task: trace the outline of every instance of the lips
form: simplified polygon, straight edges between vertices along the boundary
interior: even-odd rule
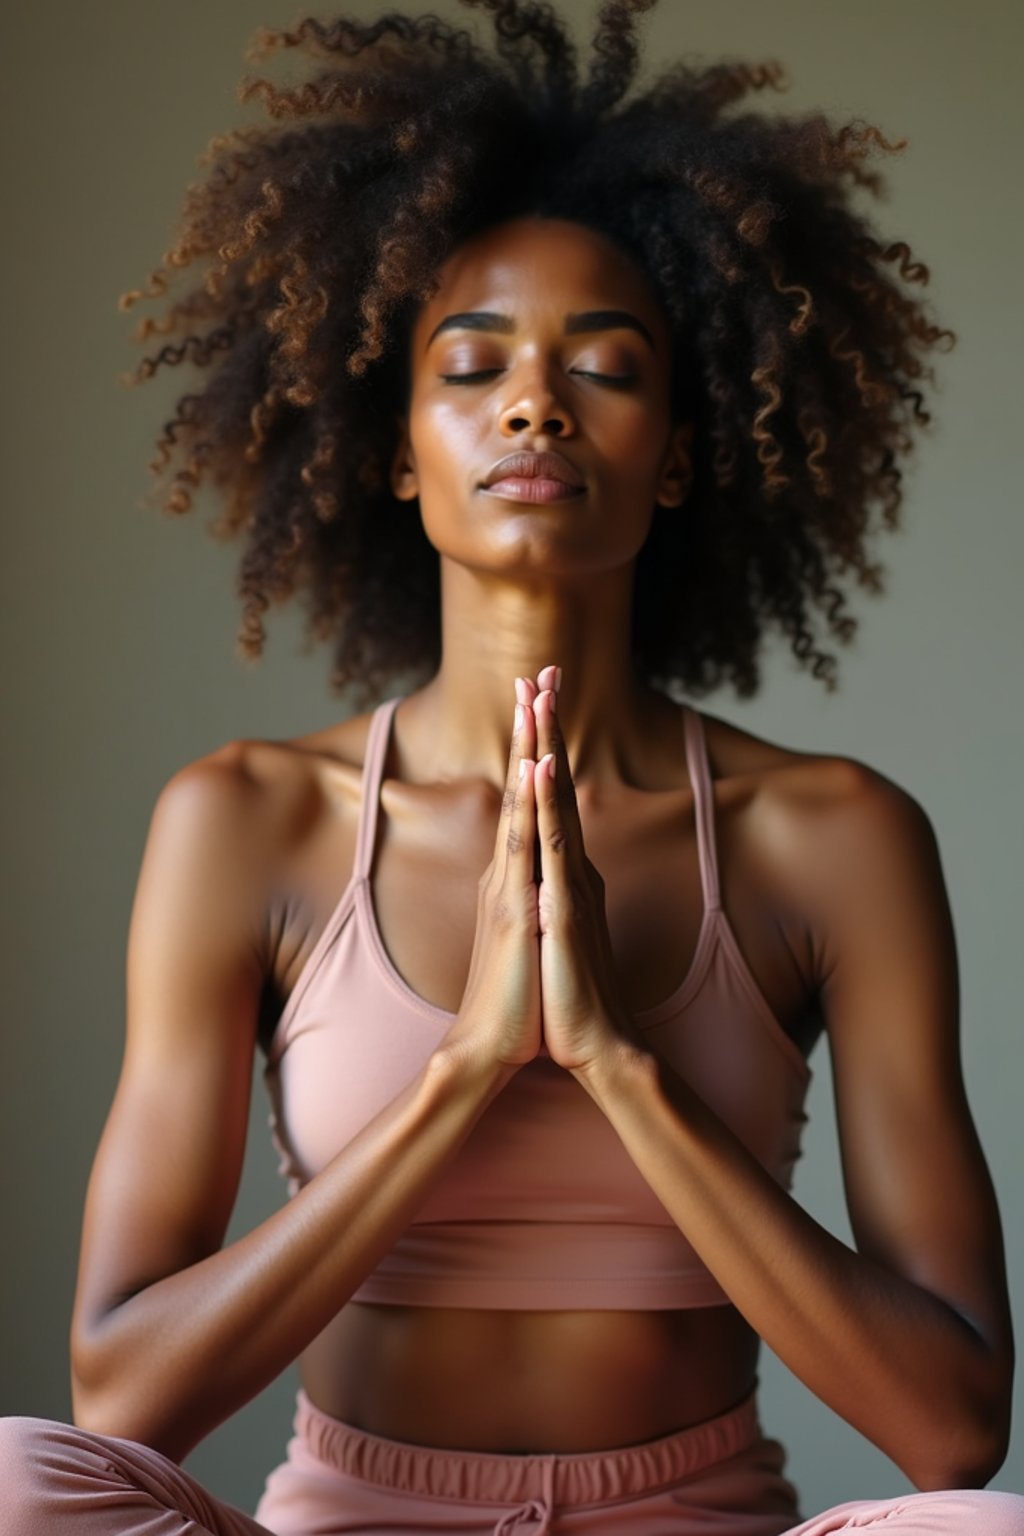
[[[583,490],[584,484],[583,478],[573,464],[558,452],[544,452],[536,453],[520,451],[506,456],[495,463],[482,483],[482,488],[488,488],[504,481],[542,480],[547,483],[554,482],[573,491]]]

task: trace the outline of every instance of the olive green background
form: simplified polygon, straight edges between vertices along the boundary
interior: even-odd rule
[[[121,1061],[126,926],[149,816],[161,787],[177,768],[231,737],[288,736],[348,712],[326,692],[327,653],[300,654],[297,614],[272,616],[270,653],[260,668],[235,659],[234,551],[209,539],[210,500],[182,521],[138,509],[156,436],[194,374],[180,368],[129,392],[116,379],[142,355],[128,335],[149,305],[121,315],[116,295],[141,283],[171,242],[184,187],[202,174],[195,159],[214,133],[260,114],[234,101],[246,43],[259,22],[290,23],[303,13],[279,2],[94,0],[90,4],[19,8],[6,19],[4,226],[3,605],[6,1004],[0,1106],[4,1255],[0,1270],[0,1412],[69,1418],[67,1335],[85,1183]],[[1000,1197],[1018,1325],[1024,1258],[1024,1202],[1021,1191],[1021,795],[1020,591],[1024,544],[1019,494],[1022,219],[1014,184],[1023,128],[1018,69],[1024,40],[1021,10],[995,0],[875,0],[834,8],[809,0],[719,0],[715,7],[665,0],[646,23],[648,68],[684,52],[783,61],[792,89],[750,97],[749,107],[866,118],[909,148],[876,162],[889,178],[889,202],[873,206],[879,227],[929,264],[936,316],[960,334],[956,351],[940,357],[934,428],[909,467],[903,533],[876,546],[890,573],[884,597],[855,596],[862,629],[841,656],[842,689],[831,697],[793,662],[785,642],[770,647],[762,697],[743,704],[724,691],[705,706],[787,745],[862,759],[916,795],[938,833],[959,942],[967,1090]],[[819,1401],[766,1349],[761,1386],[765,1428],[785,1441],[806,1514],[849,1498],[893,1494],[911,1486],[895,1466]],[[297,1378],[291,1370],[199,1447],[185,1465],[215,1492],[252,1510],[267,1472],[283,1456]],[[818,1220],[848,1241],[825,1044],[812,1057],[811,1119],[794,1193]],[[268,1137],[262,1085],[256,1077],[247,1168],[228,1240],[263,1220],[283,1197]],[[1017,1424],[1010,1455],[994,1486],[1024,1490],[1024,1438]],[[585,53],[593,4],[568,4]],[[486,19],[446,2],[432,8],[487,33]],[[384,7],[361,3],[344,10],[368,18]]]

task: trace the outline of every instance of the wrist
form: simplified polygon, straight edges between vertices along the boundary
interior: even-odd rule
[[[585,1066],[571,1069],[574,1076],[598,1104],[608,1100],[609,1095],[633,1085],[651,1080],[657,1075],[659,1058],[639,1039],[631,1036],[615,1040],[588,1062]]]
[[[495,1059],[467,1040],[441,1042],[432,1054],[428,1063],[428,1072],[433,1080],[457,1091],[462,1089],[489,1099],[501,1091],[516,1073],[518,1068]]]

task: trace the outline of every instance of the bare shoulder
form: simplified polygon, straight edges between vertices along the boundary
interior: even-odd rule
[[[929,816],[914,794],[875,766],[852,755],[813,752],[774,742],[702,711],[716,792],[726,810],[737,806],[755,862],[761,869],[771,869],[773,885],[792,908],[805,914],[811,929],[827,922],[857,894],[898,878],[919,891],[941,884],[936,838]]]
[[[781,815],[794,814],[813,824],[812,830],[819,831],[822,818],[837,821],[889,814],[898,819],[901,813],[912,820],[925,814],[913,794],[879,769],[856,756],[801,749],[773,741],[702,710],[713,778],[728,784],[734,780],[756,788],[759,798]]]
[[[251,849],[254,845],[268,856],[286,854],[327,814],[343,818],[358,811],[364,756],[370,715],[366,713],[313,732],[289,738],[233,738],[183,766],[169,780],[161,797],[183,806],[191,802],[200,816],[203,808]]]

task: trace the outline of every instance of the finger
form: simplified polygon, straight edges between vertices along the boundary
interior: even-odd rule
[[[537,675],[537,689],[552,688],[556,693],[559,689],[561,682],[561,667],[551,664],[541,668]]]
[[[495,863],[501,871],[505,872],[510,858],[521,856],[524,864],[528,861],[532,873],[534,822],[532,776],[524,794],[523,781],[526,774],[531,775],[536,752],[536,726],[531,708],[517,698],[515,708],[506,777],[496,834]],[[523,764],[528,765],[523,773]]]
[[[507,840],[508,854],[508,869],[522,886],[533,885],[538,877],[535,865],[535,856],[537,823],[534,781],[536,765],[533,759],[521,757],[522,772],[519,778],[516,802],[509,825]]]
[[[525,677],[516,678],[517,695],[520,701],[532,716],[533,705],[537,694],[537,686],[533,679]],[[536,727],[534,722],[534,730],[536,735]]]
[[[565,842],[565,850],[571,859],[582,861],[585,853],[583,832],[567,752],[557,716],[554,690],[547,688],[540,691],[535,699],[533,711],[536,723],[536,754],[539,761],[550,754],[554,767],[553,780],[553,793],[557,803],[558,829]],[[548,783],[549,768],[547,763],[537,779],[538,793],[543,782],[545,795],[552,793]]]
[[[517,677],[515,681],[517,700],[522,709],[522,714],[516,716],[520,733],[519,744],[520,757],[536,761],[537,729],[532,706],[535,691],[529,679]]]
[[[543,930],[550,920],[552,910],[567,911],[571,884],[569,866],[570,855],[566,838],[558,791],[557,771],[552,775],[555,760],[550,751],[538,760],[533,779],[539,861],[539,887],[541,894],[540,916]]]

